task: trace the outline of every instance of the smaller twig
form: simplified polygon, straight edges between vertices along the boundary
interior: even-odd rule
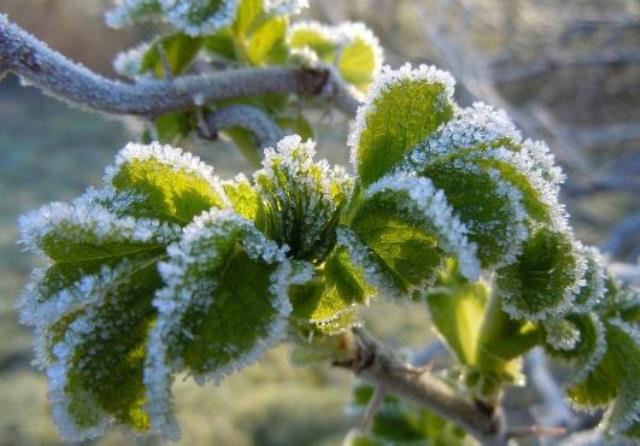
[[[210,133],[214,135],[227,128],[238,127],[248,130],[254,134],[257,139],[260,148],[269,147],[274,147],[277,142],[282,138],[283,134],[281,130],[275,122],[263,111],[255,107],[247,105],[232,105],[221,109],[211,114],[206,118],[207,128]]]
[[[369,401],[362,419],[360,422],[359,427],[360,430],[364,431],[368,430],[378,409],[383,401],[386,394],[384,383],[379,383],[374,387],[374,392]]]

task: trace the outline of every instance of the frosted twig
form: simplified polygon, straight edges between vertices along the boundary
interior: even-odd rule
[[[327,70],[285,66],[261,68],[246,68],[209,74],[179,76],[171,80],[146,79],[133,84],[106,78],[95,73],[80,64],[71,61],[8,20],[5,15],[0,15],[0,78],[9,71],[46,92],[73,104],[93,110],[115,114],[127,114],[154,117],[168,112],[192,109],[218,101],[256,96],[269,93],[292,93],[304,95],[317,95],[323,92],[330,79]],[[353,101],[340,101],[336,103],[345,113],[354,114],[357,103]]]
[[[263,111],[255,107],[247,105],[232,105],[221,109],[211,114],[206,119],[206,123],[209,131],[213,134],[226,128],[235,127],[239,127],[250,131],[255,135],[258,140],[260,148],[269,147],[275,147],[276,143],[282,138],[283,133],[276,123]]]

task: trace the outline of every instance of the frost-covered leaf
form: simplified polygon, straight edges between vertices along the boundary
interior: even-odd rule
[[[569,310],[584,281],[584,275],[586,267],[586,260],[569,234],[542,227],[525,242],[522,250],[515,263],[497,270],[496,286],[504,301],[504,309],[514,317],[532,320],[539,320],[552,316],[561,316]]]
[[[470,282],[460,275],[454,261],[449,261],[447,270],[441,272],[433,287],[429,289],[426,299],[433,324],[446,343],[454,352],[462,364],[472,365],[476,364],[476,351],[481,326],[488,298],[488,285],[482,281]]]
[[[239,174],[233,181],[226,181],[222,183],[223,189],[234,211],[243,217],[249,220],[255,220],[260,208],[260,196],[258,192],[255,188],[243,174]]]
[[[147,43],[142,43],[127,50],[120,52],[113,61],[113,67],[118,74],[134,79],[140,77],[142,70],[142,62],[149,49],[150,45]]]
[[[107,12],[106,17],[107,24],[112,27],[117,28],[130,24],[134,22],[147,20],[156,18],[160,16],[162,11],[160,0],[119,0],[115,8]]]
[[[601,256],[597,248],[591,247],[579,247],[581,254],[585,257],[586,263],[586,268],[584,276],[585,283],[576,296],[573,311],[578,312],[588,312],[601,302],[604,298],[606,293],[606,273]]]
[[[566,317],[566,321],[572,324],[572,327],[577,330],[578,334],[576,342],[569,349],[566,342],[561,342],[559,346],[555,346],[550,343],[546,345],[547,352],[553,356],[559,357],[573,362],[571,374],[568,380],[569,387],[573,386],[582,382],[591,374],[607,352],[605,327],[596,313],[587,313],[585,314],[572,314]],[[549,337],[549,331],[555,327],[544,327],[547,332],[547,340]]]
[[[401,296],[409,296],[416,290],[420,291],[432,283],[446,255],[452,256],[458,259],[463,274],[473,279],[478,277],[480,270],[475,254],[476,246],[467,240],[467,230],[454,214],[443,193],[435,188],[430,180],[402,173],[385,177],[370,186],[356,209],[351,212],[348,225],[353,234],[350,241],[344,239],[355,262],[364,267],[369,280],[391,293]]]
[[[212,34],[230,25],[234,22],[239,4],[239,0],[159,0],[161,4],[165,19],[188,35],[193,36]]]
[[[359,108],[354,128],[348,141],[352,151],[352,162],[357,171],[360,181],[366,186],[379,179],[401,161],[407,152],[434,132],[454,115],[452,99],[454,82],[449,74],[438,70],[431,66],[421,66],[415,70],[406,64],[400,70],[394,71],[385,67],[370,90],[364,105]]]
[[[149,428],[149,415],[145,407],[145,387],[143,381],[143,371],[146,354],[147,333],[156,316],[151,303],[154,293],[162,284],[156,269],[157,256],[124,263],[119,266],[108,284],[96,291],[98,295],[69,321],[65,321],[64,328],[55,336],[52,348],[52,364],[47,368],[53,417],[63,437],[75,440],[90,438],[101,434],[111,424],[121,425],[139,432],[147,432]]]
[[[298,22],[292,25],[289,31],[288,37],[288,41],[291,47],[300,49],[303,48],[308,48],[314,52],[320,60],[329,63],[334,63],[338,47],[338,43],[335,38],[335,34],[331,28],[320,23],[314,21],[312,22]]]
[[[492,169],[483,169],[472,162],[455,159],[430,164],[418,174],[429,178],[437,188],[443,190],[447,201],[460,220],[467,228],[469,240],[477,245],[477,255],[483,268],[489,268],[510,263],[514,260],[521,247],[522,241],[529,235],[525,223],[527,215],[521,201],[522,196],[518,189],[503,180],[499,172]]]
[[[545,342],[552,348],[562,352],[575,350],[581,340],[581,332],[578,326],[569,318],[561,318],[557,319],[549,318],[543,322],[543,324],[546,334]]]
[[[225,206],[225,198],[217,178],[213,176],[213,169],[199,160],[199,158],[175,148],[154,143],[146,146],[130,143],[117,155],[114,165],[108,168],[105,177],[106,183],[112,185],[119,194],[128,194],[134,197],[125,212],[138,217],[150,217],[186,225],[196,216],[212,207],[219,208]]]
[[[314,163],[315,145],[312,141],[303,143],[298,135],[284,137],[278,144],[276,150],[270,148],[266,150],[262,169],[254,174],[254,181],[261,197],[261,209],[256,220],[256,226],[270,238],[280,244],[287,244],[293,257],[303,260],[322,260],[331,250],[335,242],[335,230],[344,202],[351,194],[352,180],[341,167],[332,167],[324,160]]]
[[[432,170],[443,164],[472,164],[486,171],[493,171],[500,176],[502,182],[507,184],[521,195],[522,206],[530,219],[543,224],[551,224],[558,228],[566,228],[566,216],[563,207],[558,204],[558,183],[563,179],[543,146],[522,141],[521,136],[503,111],[497,111],[481,103],[476,103],[471,107],[455,111],[454,117],[437,132],[408,153],[398,169],[417,171]]]
[[[616,436],[620,435],[637,438],[640,431],[640,387],[637,379],[640,373],[640,332],[637,327],[616,318],[605,322],[606,332],[606,351],[597,365],[578,382],[566,391],[575,405],[584,406],[588,408],[599,407],[613,400],[612,404],[605,418],[605,430],[610,434]]]
[[[309,6],[309,0],[264,0],[264,8],[267,13],[275,15],[290,15],[299,13],[303,9]]]
[[[285,19],[281,17],[272,17],[259,25],[251,34],[247,42],[247,56],[251,64],[255,65],[259,65],[283,63],[286,59],[287,53],[285,42],[287,23]]]
[[[612,350],[617,364],[618,374],[618,395],[606,418],[607,431],[613,435],[622,435],[636,438],[640,438],[640,382],[638,378],[640,374],[640,331],[637,327],[619,320],[612,320],[607,325],[607,336],[610,340],[608,348]]]
[[[373,34],[363,23],[348,23],[341,26],[339,31],[344,35],[344,42],[338,54],[337,66],[338,71],[342,79],[353,86],[362,93],[366,93],[369,87],[373,82],[375,77],[380,71],[383,59],[382,49],[377,38]]]
[[[56,263],[72,263],[108,260],[137,253],[141,251],[165,246],[177,237],[175,227],[152,220],[138,220],[128,217],[118,218],[100,205],[90,205],[80,202],[70,204],[56,202],[28,214],[20,219],[22,242],[31,251],[44,254]]]
[[[291,264],[285,259],[284,250],[266,238],[247,220],[229,211],[212,210],[195,219],[193,223],[185,228],[181,241],[168,249],[169,257],[159,268],[167,287],[157,293],[154,305],[158,311],[158,320],[151,335],[150,354],[145,379],[148,386],[153,425],[160,431],[170,417],[171,410],[170,391],[171,373],[185,370],[200,380],[213,379],[217,381],[259,359],[263,352],[283,339],[291,306],[287,295],[291,277]]]
[[[288,35],[288,43],[299,54],[308,53],[314,59],[333,66],[334,72],[347,87],[352,89],[358,94],[364,94],[372,83],[381,68],[383,60],[383,52],[378,40],[371,31],[362,23],[346,23],[336,26],[332,26],[313,21],[304,21],[293,24]]]
[[[156,78],[168,78],[183,73],[190,65],[200,50],[203,44],[203,39],[199,37],[192,37],[180,32],[176,32],[159,38],[149,45],[141,61],[140,68],[140,74],[151,72]],[[165,65],[165,61],[170,72],[166,74]]]
[[[352,263],[345,249],[338,247],[330,254],[311,280],[303,284],[291,288],[291,299],[294,309],[291,317],[298,323],[310,323],[315,326],[324,326],[333,325],[332,332],[337,328],[336,323],[343,314],[352,311],[357,304],[365,304],[373,294],[373,290],[364,280],[363,271]]]
[[[96,299],[103,288],[111,282],[114,268],[124,259],[133,259],[162,253],[167,245],[179,236],[179,228],[152,220],[117,217],[101,206],[80,201],[72,204],[53,203],[23,217],[20,221],[23,243],[30,250],[45,255],[53,263],[45,270],[36,270],[20,301],[22,322],[41,327],[50,325],[68,313]]]

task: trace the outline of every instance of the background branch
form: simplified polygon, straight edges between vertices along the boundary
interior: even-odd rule
[[[292,93],[304,95],[316,95],[324,91],[330,76],[327,71],[293,67],[248,68],[218,72],[213,74],[187,75],[168,80],[145,80],[132,84],[105,78],[76,63],[69,60],[11,22],[4,15],[0,15],[0,77],[8,72],[14,73],[22,78],[23,82],[33,84],[46,92],[73,104],[93,110],[116,114],[127,114],[154,117],[172,111],[188,110],[217,101],[255,96],[270,93]],[[355,104],[347,102],[346,113],[353,113]],[[344,105],[345,101],[336,101],[337,105]]]

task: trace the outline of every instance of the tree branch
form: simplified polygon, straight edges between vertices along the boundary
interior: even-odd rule
[[[46,92],[76,105],[98,111],[115,114],[129,114],[153,118],[166,112],[193,109],[212,102],[255,96],[270,93],[292,93],[304,95],[317,95],[324,90],[331,77],[326,70],[315,70],[297,67],[247,68],[200,75],[187,75],[168,80],[144,80],[133,84],[105,78],[68,59],[8,20],[6,16],[0,14],[0,78],[9,71]],[[345,113],[354,113],[354,103],[347,103]],[[345,103],[341,101],[336,105],[344,107]]]
[[[505,423],[500,410],[489,408],[462,395],[453,388],[430,373],[415,368],[399,358],[391,351],[376,340],[362,327],[354,327],[355,345],[353,356],[349,359],[336,362],[336,366],[347,368],[362,379],[378,386],[382,385],[386,392],[393,393],[459,425],[486,446],[506,446],[508,438]]]
[[[234,127],[240,127],[250,131],[255,135],[258,140],[260,148],[269,147],[275,147],[275,144],[282,138],[283,134],[281,130],[275,122],[263,111],[255,107],[247,105],[230,105],[211,114],[207,117],[206,122],[209,131],[214,134],[227,128]]]

